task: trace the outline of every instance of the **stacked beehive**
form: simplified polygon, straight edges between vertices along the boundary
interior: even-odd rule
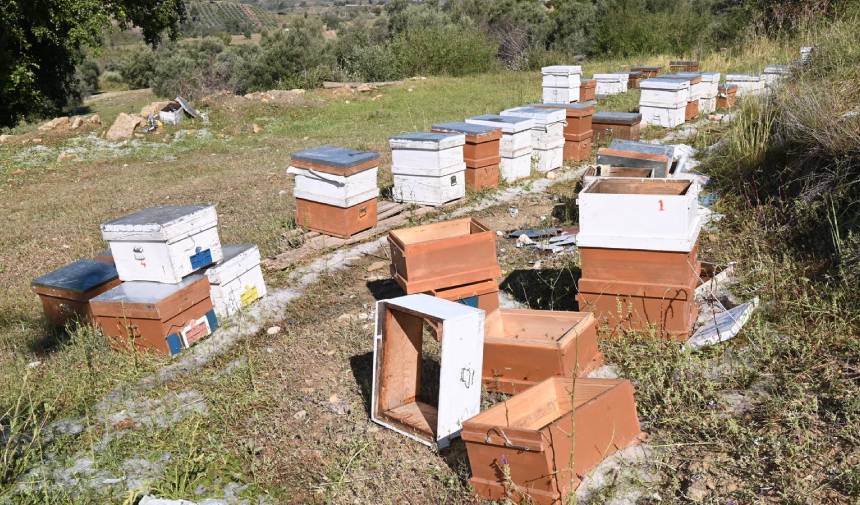
[[[720,85],[718,89],[717,107],[721,109],[729,109],[734,107],[738,90],[738,86],[734,84],[727,84],[723,85]]]
[[[580,66],[560,65],[555,65],[542,68],[543,103],[571,103],[580,101],[580,80],[582,71]]]
[[[659,66],[652,66],[638,65],[631,67],[631,71],[637,71],[642,73],[644,79],[656,77],[663,68]]]
[[[762,75],[765,85],[768,89],[773,89],[779,85],[781,81],[782,81],[790,75],[790,68],[786,65],[768,65],[764,70]]]
[[[765,89],[765,85],[763,77],[760,75],[734,74],[726,74],[726,85],[735,85],[737,89],[737,97],[761,95]]]
[[[698,72],[699,68],[699,62],[694,60],[676,60],[674,61],[670,61],[669,68],[670,66],[670,72]]]
[[[641,71],[635,70],[631,70],[628,74],[628,89],[638,89],[641,81],[645,78],[645,74]]]
[[[501,129],[487,126],[471,124],[464,122],[451,122],[432,125],[432,132],[447,133],[460,133],[465,135],[465,143],[463,147],[463,155],[466,168],[465,173],[466,190],[477,191],[498,186],[500,173],[500,142],[502,134]]]
[[[699,112],[705,114],[713,113],[716,109],[716,104],[718,93],[719,93],[720,73],[710,72],[701,73],[703,86],[702,95],[699,99]]]
[[[566,110],[566,124],[564,128],[564,142],[563,158],[567,161],[585,161],[591,157],[592,141],[593,137],[592,118],[594,111],[594,106],[589,104],[536,104],[535,107],[559,108]]]
[[[690,81],[657,78],[643,80],[640,84],[641,93],[639,111],[645,124],[673,128],[685,123],[686,109],[690,94]]]
[[[219,318],[228,317],[236,313],[256,300],[266,296],[267,291],[260,266],[261,257],[258,247],[252,244],[242,244],[238,245],[226,245],[222,246],[223,260],[204,270],[210,284],[210,294],[216,314]]]
[[[694,298],[700,267],[697,257],[697,241],[701,225],[698,215],[698,186],[692,181],[670,179],[601,178],[591,182],[579,193],[580,229],[577,239],[581,260],[582,275],[577,296],[580,309],[594,312],[598,319],[614,329],[653,330],[661,335],[680,340],[688,337],[698,311]]]
[[[461,133],[416,132],[397,135],[389,138],[389,144],[392,154],[392,172],[394,180],[393,195],[394,199],[401,202],[437,206],[465,197],[465,170],[464,151],[465,135]]]
[[[583,103],[593,101],[596,99],[596,91],[597,81],[594,79],[585,79],[581,81],[580,92],[580,102]]]
[[[707,94],[708,82],[704,81],[701,74],[697,72],[680,72],[673,75],[673,77],[688,81],[690,85],[690,94],[685,111],[685,121],[691,121],[695,120],[699,113],[699,100]]]
[[[566,113],[564,109],[524,106],[503,110],[500,115],[504,117],[515,117],[528,118],[534,121],[532,129],[532,153],[536,170],[540,172],[547,172],[561,167],[563,163],[563,154],[565,142],[564,131],[566,119]]]
[[[534,125],[533,119],[498,115],[482,115],[466,119],[466,123],[487,126],[501,129],[502,135],[500,142],[500,174],[502,179],[507,182],[529,177],[531,173],[532,163],[532,129]]]
[[[592,117],[592,128],[594,132],[595,141],[599,141],[605,138],[617,138],[629,140],[639,140],[640,136],[640,126],[643,116],[638,113],[612,112],[595,112]]]
[[[325,145],[292,154],[288,173],[295,174],[294,195],[296,203],[296,221],[299,226],[336,237],[347,238],[359,232],[374,227],[377,222],[377,199],[379,192],[377,181],[379,153],[359,151],[347,148]]]
[[[597,81],[596,94],[599,97],[609,96],[627,92],[629,78],[629,74],[625,72],[621,73],[612,73],[594,74],[593,78]]]

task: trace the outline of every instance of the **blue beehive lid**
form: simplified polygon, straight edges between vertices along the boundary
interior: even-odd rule
[[[45,275],[38,277],[32,281],[32,286],[84,293],[118,278],[117,270],[113,264],[89,259],[82,259],[69,264]]]
[[[434,130],[449,132],[456,132],[471,135],[482,135],[495,132],[499,129],[485,125],[472,124],[464,122],[448,122],[446,123],[435,124],[430,127]]]
[[[362,151],[329,145],[324,145],[319,147],[296,152],[291,155],[292,160],[298,160],[317,164],[343,168],[350,167],[380,158],[377,152]]]
[[[593,123],[604,124],[617,124],[628,125],[641,122],[642,115],[638,113],[618,112],[597,112],[593,114],[592,119]]]

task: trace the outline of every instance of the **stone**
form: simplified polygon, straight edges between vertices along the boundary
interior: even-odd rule
[[[70,122],[70,118],[66,116],[61,116],[63,117],[58,117],[46,122],[41,124],[38,128],[38,131],[52,131],[61,128],[69,127],[68,126]]]
[[[252,126],[253,133],[257,134],[262,132],[263,130],[263,128],[257,124],[255,122]]]
[[[300,410],[293,415],[293,418],[297,420],[304,420],[307,416],[307,411],[305,410]]]
[[[84,124],[84,119],[80,116],[75,116],[72,120],[69,128],[73,130],[75,130],[79,128]]]
[[[88,124],[95,125],[101,125],[101,119],[99,114],[94,114],[90,116],[84,121]]]
[[[140,116],[147,118],[150,114],[154,114],[157,116],[160,111],[171,102],[165,101],[155,101],[143,107],[140,112]]]
[[[372,263],[367,267],[367,271],[371,271],[370,272],[379,270],[384,268],[389,265],[389,261],[377,261]]]
[[[5,143],[13,139],[14,137],[14,135],[4,134],[2,135],[0,135],[0,143]]]
[[[68,151],[63,151],[58,155],[57,162],[61,162],[75,160],[76,158],[74,154]]]
[[[266,331],[267,335],[272,336],[277,334],[281,332],[281,327],[277,326],[271,326],[273,327],[269,327]]]
[[[106,134],[106,140],[120,140],[127,139],[133,136],[135,128],[144,121],[142,117],[124,113],[120,113],[115,121]]]

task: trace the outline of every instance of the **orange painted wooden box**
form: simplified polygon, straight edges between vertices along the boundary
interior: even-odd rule
[[[40,298],[46,318],[51,326],[62,327],[71,322],[91,323],[90,300],[104,292],[113,288],[121,283],[114,264],[95,260],[81,259],[33,280],[30,287]]]
[[[605,137],[632,140],[640,140],[640,126],[642,118],[641,114],[635,113],[611,112],[599,112],[592,115],[592,128],[598,141]]]
[[[592,149],[593,131],[590,131],[586,134],[579,136],[569,136],[565,133],[565,142],[563,150],[563,159],[573,161],[585,161],[591,158],[592,154]]]
[[[430,131],[442,133],[462,133],[466,136],[463,148],[464,161],[466,165],[465,180],[467,189],[477,191],[498,186],[500,172],[499,167],[501,158],[500,153],[501,129],[483,125],[477,125],[464,122],[451,122],[447,123],[434,124]]]
[[[127,282],[91,300],[91,307],[96,324],[110,340],[112,347],[119,349],[134,347],[138,350],[174,355],[213,332],[218,324],[210,297],[210,286],[207,277],[201,274],[192,274],[177,284],[168,284],[144,281]]]
[[[490,280],[442,289],[428,291],[427,294],[451,301],[455,301],[466,305],[484,310],[488,315],[493,312],[499,310],[499,290],[497,281],[494,279]]]
[[[663,67],[657,66],[645,66],[641,65],[631,67],[631,71],[636,71],[641,72],[643,78],[651,78],[656,77],[662,68]]]
[[[345,208],[305,199],[296,198],[296,222],[299,226],[335,237],[348,238],[360,232],[374,227],[377,223],[377,212],[378,204],[375,198]]]
[[[472,191],[480,191],[485,189],[498,187],[500,175],[500,162],[496,164],[473,168],[467,166],[465,172],[465,178],[466,188]]]
[[[502,309],[488,314],[485,326],[484,357],[482,377],[486,390],[511,394],[518,393],[550,377],[558,376],[565,377],[582,376],[602,364],[602,355],[598,348],[596,321],[592,313],[585,312],[553,311],[518,309]]]
[[[592,101],[595,100],[596,88],[596,79],[587,79],[581,81],[580,90],[580,102]]]
[[[391,254],[391,273],[396,282],[409,294],[458,286],[499,278],[501,272],[496,256],[496,236],[494,232],[473,217],[447,221],[391,231],[388,237]]]
[[[699,62],[695,60],[677,60],[673,61],[670,61],[669,66],[671,72],[697,72],[699,69]]]
[[[472,474],[470,482],[478,496],[491,500],[508,498],[517,503],[535,503],[543,505],[565,504],[568,494],[577,487],[583,477],[603,460],[617,451],[638,442],[642,436],[637,415],[632,384],[627,380],[550,378],[491,408],[466,421],[461,434],[466,446]]]
[[[733,108],[736,102],[737,90],[738,89],[737,85],[720,85],[718,89],[717,107],[721,109],[728,109]]]
[[[693,121],[698,117],[699,113],[698,100],[691,100],[693,101],[688,101],[685,110],[685,121]]]
[[[583,247],[579,249],[582,278],[596,280],[620,281],[638,283],[665,284],[670,285],[674,284],[687,285],[697,280],[701,272],[701,263],[698,258],[698,245],[689,252],[674,252]]]

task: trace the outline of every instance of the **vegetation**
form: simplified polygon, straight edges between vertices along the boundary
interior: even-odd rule
[[[257,32],[278,27],[278,21],[275,15],[257,6],[244,3],[225,1],[206,1],[192,0],[187,3],[187,17],[181,28],[183,35],[198,36],[215,35],[219,33],[242,34],[246,32]]]

